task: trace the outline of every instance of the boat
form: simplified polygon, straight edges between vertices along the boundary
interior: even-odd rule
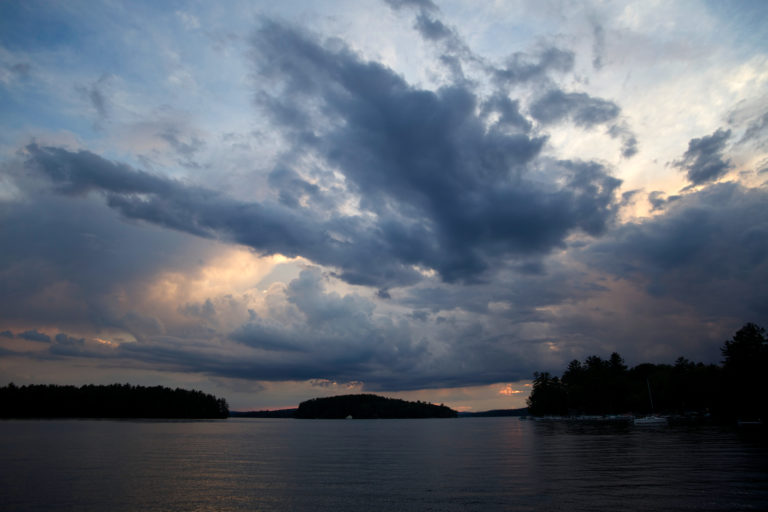
[[[666,417],[653,415],[651,416],[637,417],[633,419],[633,425],[659,425],[668,423],[668,418]]]
[[[666,417],[656,415],[652,413],[651,415],[640,417],[636,417],[632,420],[634,425],[662,425],[668,423],[668,418]],[[646,381],[651,411],[652,412],[654,407],[650,384],[647,378]]]

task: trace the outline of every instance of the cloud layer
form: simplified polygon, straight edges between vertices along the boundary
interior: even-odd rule
[[[391,0],[359,9],[295,12],[291,6],[247,7],[237,19],[213,5],[170,12],[151,6],[131,24],[142,36],[122,31],[124,16],[102,6],[93,9],[91,41],[74,29],[87,21],[54,7],[39,21],[69,28],[46,40],[31,40],[10,25],[0,38],[0,99],[6,136],[0,138],[0,353],[8,379],[36,381],[48,374],[75,381],[85,367],[95,379],[167,377],[167,384],[201,378],[211,386],[285,397],[300,384],[323,393],[341,389],[400,391],[498,385],[498,400],[525,399],[510,383],[526,381],[537,370],[559,371],[571,359],[619,351],[630,362],[669,362],[680,356],[715,363],[720,343],[745,321],[766,322],[768,297],[759,284],[768,280],[765,102],[758,93],[766,82],[753,42],[721,47],[703,28],[681,35],[664,27],[685,25],[693,14],[678,6],[665,7],[666,25],[642,5],[591,5],[588,12],[563,5],[559,16],[525,1],[515,16],[491,3],[470,8],[427,1]],[[727,32],[729,19],[700,5],[695,23]],[[21,22],[34,14],[4,5],[5,18]],[[701,68],[709,86],[681,72]],[[110,48],[110,59],[88,52],[95,47]],[[295,405],[294,395],[269,402]]]
[[[598,236],[614,218],[614,193],[621,182],[596,162],[538,159],[545,137],[533,135],[531,125],[508,97],[495,95],[485,101],[468,85],[454,84],[432,91],[412,87],[390,69],[363,60],[336,41],[334,50],[290,27],[267,21],[253,40],[258,72],[277,92],[259,91],[259,105],[265,110],[290,145],[284,160],[314,159],[327,170],[343,174],[342,194],[356,201],[357,214],[339,212],[340,196],[326,197],[329,184],[308,182],[287,162],[270,173],[270,184],[277,188],[278,202],[242,202],[207,189],[169,180],[107,160],[88,151],[73,152],[60,148],[29,145],[27,165],[48,178],[57,192],[70,195],[96,191],[104,193],[108,204],[124,215],[197,235],[226,239],[253,247],[261,253],[303,257],[338,269],[340,278],[351,283],[387,288],[417,282],[416,266],[436,271],[447,281],[474,281],[500,259],[548,253],[576,231]],[[577,125],[590,126],[615,119],[620,109],[611,103],[582,94],[559,92],[550,92],[531,106],[533,118],[548,124],[572,117]],[[317,214],[314,202],[325,208],[320,219]],[[299,204],[306,197],[308,208]]]

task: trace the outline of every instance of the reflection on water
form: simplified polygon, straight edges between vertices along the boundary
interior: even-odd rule
[[[511,418],[466,418],[449,420],[365,420],[347,421],[248,419],[190,422],[76,421],[0,421],[0,507],[4,510],[183,511],[383,510],[760,510],[768,500],[768,450],[763,443],[741,438],[733,430],[713,428],[638,429],[628,426],[527,422]]]

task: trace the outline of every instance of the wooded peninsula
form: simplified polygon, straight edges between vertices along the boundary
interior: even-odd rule
[[[229,410],[226,400],[198,391],[192,391],[178,388],[174,389],[158,386],[148,387],[125,384],[70,386],[48,385],[36,385],[16,386],[12,383],[0,389],[0,418],[132,418],[195,419],[228,418]]]
[[[592,355],[583,362],[573,360],[560,378],[545,372],[535,373],[532,392],[528,400],[529,412],[533,416],[552,415],[560,416],[661,413],[665,414],[702,415],[725,421],[737,419],[768,419],[768,380],[764,377],[768,366],[768,340],[762,327],[748,322],[731,339],[724,342],[721,351],[724,358],[721,365],[695,363],[680,356],[673,365],[644,363],[628,369],[619,353],[614,353],[606,360]]]

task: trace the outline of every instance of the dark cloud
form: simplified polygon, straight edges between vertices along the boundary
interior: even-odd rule
[[[60,333],[56,335],[53,343],[49,346],[46,352],[30,355],[37,358],[42,359],[64,360],[70,358],[85,358],[95,360],[103,364],[118,364],[122,365],[126,364],[126,360],[120,358],[121,354],[119,349],[109,347],[99,343],[89,343],[83,338],[75,338],[64,333]]]
[[[318,157],[344,175],[348,192],[358,196],[360,209],[374,215],[352,216],[330,211],[321,216],[301,203],[301,197],[320,198],[319,190],[290,167],[276,169],[269,178],[281,202],[244,203],[204,188],[180,183],[101,158],[93,153],[29,145],[27,167],[48,178],[58,192],[76,196],[97,190],[105,195],[108,205],[128,218],[139,219],[204,237],[221,238],[250,246],[261,252],[300,256],[339,269],[338,275],[347,282],[387,288],[415,282],[419,277],[413,266],[435,269],[446,281],[476,280],[499,258],[548,253],[576,229],[598,235],[614,216],[613,195],[619,184],[602,166],[586,162],[536,162],[545,139],[527,134],[530,125],[519,112],[518,103],[498,95],[483,103],[468,86],[448,86],[433,92],[414,88],[385,66],[364,61],[337,43],[330,49],[288,27],[267,22],[254,39],[260,74],[283,87],[280,95],[261,92],[261,103],[288,141],[294,141],[292,161],[303,155]],[[588,106],[576,110],[575,119],[585,123],[603,103],[587,96]],[[494,115],[498,121],[488,128],[485,120]]]
[[[267,22],[254,38],[259,74],[283,85],[281,93],[264,98],[261,104],[290,139],[297,141],[293,151],[311,152],[322,157],[345,175],[351,188],[361,197],[361,207],[376,214],[379,219],[375,254],[387,253],[406,264],[435,268],[448,280],[464,279],[484,272],[493,256],[522,254],[534,251],[545,252],[558,245],[570,230],[582,228],[595,233],[594,214],[606,221],[611,215],[605,201],[618,183],[608,177],[605,168],[595,173],[577,165],[554,165],[549,175],[538,176],[547,182],[529,179],[528,170],[545,140],[526,134],[529,124],[520,114],[517,103],[499,95],[482,104],[469,85],[452,85],[433,91],[415,89],[392,71],[376,63],[364,62],[345,48],[328,48],[290,27]],[[342,278],[359,283],[357,269],[343,269]],[[487,130],[482,118],[496,112],[500,121]],[[335,122],[313,123],[312,112],[319,111]],[[556,179],[565,177],[577,187],[565,189],[555,185]],[[591,186],[581,181],[586,173],[595,181]],[[509,125],[515,125],[518,133],[508,133]],[[584,216],[593,217],[586,228]],[[362,275],[371,275],[371,267]]]
[[[283,352],[307,352],[310,348],[302,346],[301,341],[307,340],[297,340],[294,333],[285,331],[276,326],[268,326],[255,322],[251,322],[240,327],[229,335],[229,338],[239,343],[255,348],[268,351]]]
[[[494,115],[497,118],[492,122],[500,129],[510,129],[523,132],[528,132],[531,128],[531,122],[520,112],[519,101],[510,99],[507,95],[497,93],[492,96],[482,104],[481,113],[489,122]]]
[[[230,335],[231,339],[259,351],[258,355],[242,357],[236,361],[226,357],[201,359],[200,354],[179,349],[166,360],[189,365],[196,370],[223,376],[270,380],[325,378],[337,381],[360,381],[370,390],[392,390],[491,383],[506,379],[527,377],[531,370],[523,363],[529,358],[521,354],[531,346],[515,347],[508,337],[488,334],[477,322],[461,325],[453,319],[447,319],[432,343],[414,334],[408,322],[375,313],[373,302],[354,294],[342,295],[326,291],[327,278],[317,269],[307,269],[287,286],[285,297],[290,309],[254,318]],[[422,324],[428,321],[429,313],[420,310],[411,316]],[[277,322],[273,317],[282,315],[291,320]],[[142,358],[156,358],[154,351],[149,351]],[[140,349],[131,345],[128,350]]]
[[[0,201],[0,247],[0,290],[0,326],[27,325],[53,325],[75,332],[82,328],[89,330],[107,327],[126,328],[131,332],[137,323],[130,314],[131,302],[143,294],[158,273],[170,268],[183,273],[194,272],[213,252],[215,245],[187,235],[123,220],[97,197],[90,197],[52,194],[33,186],[15,200]],[[144,325],[138,332],[152,332]],[[78,153],[70,153],[73,157],[77,161]],[[23,181],[19,185],[32,186]],[[145,178],[138,176],[139,183]],[[60,190],[55,181],[54,188]]]
[[[365,390],[378,391],[385,390],[390,391],[491,384],[495,382],[530,378],[531,368],[521,361],[522,350],[504,350],[504,344],[491,341],[486,348],[482,342],[476,343],[485,353],[474,353],[467,342],[475,332],[463,332],[464,350],[460,353],[452,352],[437,359],[428,358],[425,354],[399,354],[396,346],[380,343],[376,350],[347,348],[344,352],[322,351],[281,353],[275,352],[276,356],[236,357],[222,353],[216,355],[183,347],[182,343],[170,344],[167,339],[162,345],[131,344],[121,347],[121,356],[132,358],[170,370],[202,373],[221,377],[268,381],[327,379],[345,382],[355,381],[363,383]],[[337,341],[321,339],[324,343]]]
[[[438,59],[450,72],[455,84],[472,88],[472,81],[465,76],[464,70],[467,65],[472,65],[479,71],[489,77],[498,90],[487,101],[485,106],[497,106],[498,122],[507,126],[515,126],[525,131],[530,130],[530,122],[520,113],[519,102],[508,97],[508,89],[513,86],[534,82],[549,84],[550,91],[536,100],[530,107],[531,116],[545,125],[571,119],[577,126],[590,127],[616,120],[621,110],[615,103],[599,98],[591,97],[584,93],[566,93],[558,89],[551,89],[549,74],[553,72],[565,73],[573,69],[575,56],[573,52],[552,46],[543,47],[536,53],[516,52],[507,57],[503,65],[495,65],[473,52],[454,28],[447,26],[433,15],[422,10],[415,18],[415,27],[425,41],[435,43],[442,53]],[[626,122],[614,123],[607,132],[611,137],[620,139],[622,143],[621,151],[624,158],[632,158],[638,151],[638,140]],[[595,45],[595,59],[593,63],[596,69],[602,66],[601,57],[604,44],[604,30],[600,24],[594,23]]]
[[[719,129],[711,135],[690,140],[687,150],[681,159],[673,162],[674,166],[686,171],[688,180],[694,185],[698,185],[713,181],[725,175],[732,167],[730,161],[726,159],[723,154],[732,131]]]
[[[455,37],[455,33],[448,27],[439,20],[422,13],[416,17],[416,28],[424,39],[436,41]]]
[[[637,141],[636,137],[632,135],[628,137],[623,141],[622,146],[622,155],[626,158],[630,158],[635,155],[638,151],[637,145]]]
[[[492,69],[492,75],[497,85],[504,87],[544,78],[552,71],[563,73],[572,70],[575,58],[573,52],[553,47],[543,49],[539,54],[532,55],[522,52],[517,52],[509,56],[503,66]]]
[[[768,201],[768,194],[763,189],[749,189],[730,183],[711,186],[703,190],[663,201],[664,214],[639,222],[622,225],[586,250],[590,265],[637,284],[653,297],[674,300],[704,318],[737,321],[768,318],[768,291],[758,284],[768,280],[768,211],[765,207]]]
[[[462,39],[455,28],[446,25],[436,17],[422,9],[415,19],[414,27],[425,41],[434,45],[439,51],[438,62],[446,68],[454,82],[461,83],[468,81],[464,71],[467,66],[474,66],[486,72],[488,67],[484,60],[473,52]]]
[[[75,338],[68,335],[64,333],[58,333],[54,339],[56,344],[67,345],[83,345],[86,341],[82,338]]]
[[[197,342],[168,336],[157,336],[139,343],[122,344],[117,352],[122,356],[171,369],[200,372],[227,377],[267,380],[306,380],[321,377],[345,382],[364,378],[369,388],[379,388],[384,382],[393,384],[395,389],[412,389],[416,381],[423,378],[416,369],[430,359],[422,342],[414,340],[406,322],[395,322],[387,316],[375,315],[373,302],[354,294],[342,295],[324,290],[328,278],[315,267],[303,271],[298,278],[290,282],[285,290],[285,304],[273,305],[266,316],[254,315],[248,322],[229,334],[230,340],[254,350],[234,357],[229,350],[217,350],[201,340]],[[442,373],[434,372],[431,378],[440,377]]]
[[[107,349],[61,332],[45,356],[113,358],[164,369],[202,372],[215,376],[268,380],[332,379],[338,381],[364,381],[367,389],[404,389],[489,383],[527,377],[549,356],[552,337],[516,326],[550,321],[546,308],[603,291],[599,285],[543,262],[575,235],[601,236],[614,225],[620,182],[596,162],[547,159],[540,155],[546,139],[521,109],[520,102],[499,88],[489,94],[459,75],[437,90],[420,89],[380,63],[366,61],[337,40],[320,41],[291,26],[266,21],[254,36],[252,54],[260,80],[255,98],[288,148],[268,176],[269,193],[259,202],[237,199],[207,188],[155,175],[86,151],[30,145],[19,186],[30,195],[28,209],[4,210],[7,220],[29,215],[31,234],[6,234],[9,241],[39,256],[12,273],[16,290],[35,290],[27,304],[39,303],[50,282],[64,282],[78,314],[98,326],[120,327],[138,340]],[[128,261],[134,256],[136,268],[185,267],[167,259],[149,262],[150,254],[126,245],[155,247],[159,253],[168,245],[136,236],[123,243],[116,239],[143,229],[160,233],[156,225],[214,240],[243,244],[263,253],[302,256],[329,269],[330,275],[307,269],[285,288],[280,310],[256,315],[238,327],[225,326],[214,299],[180,305],[176,311],[188,324],[176,327],[118,306],[112,297],[136,275]],[[613,103],[583,94],[551,91],[536,104],[540,124],[568,119],[585,128],[614,120],[620,110]],[[573,53],[551,47],[533,55],[514,53],[503,68],[483,67],[500,87],[544,79],[548,73],[572,69]],[[470,53],[455,31],[421,11],[416,28],[459,64],[482,61]],[[201,143],[177,130],[156,132],[183,158],[193,158]],[[328,292],[325,283],[333,277],[379,290],[372,298]],[[376,306],[386,300],[386,308],[410,308],[410,316],[376,314]],[[416,283],[431,275],[434,286],[390,293],[391,289]],[[130,220],[110,235],[105,234],[118,223],[103,205]],[[29,320],[20,308],[6,310],[7,319]],[[630,131],[617,128],[611,136],[630,141]],[[47,318],[61,321],[68,312],[61,310]],[[121,256],[103,257],[105,247]],[[42,216],[29,213],[44,204]],[[81,261],[95,262],[91,268],[82,268]],[[34,239],[56,233],[44,243]],[[152,279],[150,270],[139,281]]]
[[[621,124],[614,124],[609,128],[608,133],[612,138],[619,138],[622,142],[622,156],[626,158],[632,158],[638,151],[638,142],[634,133],[624,124],[620,123]]]
[[[52,355],[57,356],[103,357],[104,353],[96,353],[88,348],[86,346],[84,338],[76,338],[63,333],[58,333],[54,338],[52,345],[48,348],[48,352]]]
[[[341,248],[327,233],[329,229],[342,233],[352,229],[351,238],[362,236],[358,232],[366,227],[336,219],[324,226],[312,213],[299,212],[274,204],[242,203],[205,188],[190,186],[131,168],[127,165],[114,163],[87,151],[71,152],[61,148],[42,148],[32,145],[27,148],[30,155],[25,167],[51,179],[55,191],[70,195],[99,191],[105,195],[108,205],[127,217],[142,220],[207,238],[224,238],[251,246],[265,253],[279,253],[291,256],[304,255],[323,263],[334,264],[334,257]]]
[[[544,124],[552,124],[566,120],[570,120],[578,126],[588,127],[613,121],[619,116],[620,109],[615,103],[599,98],[592,97],[585,93],[569,93],[556,89],[546,93],[531,105],[530,112],[533,118]]]
[[[36,330],[29,330],[17,334],[17,337],[23,339],[30,341],[49,343],[51,342],[51,338],[47,335]]]
[[[667,197],[665,193],[661,191],[652,191],[648,196],[648,200],[652,207],[652,211],[660,211],[665,209],[668,204],[681,198],[683,196],[675,195]]]
[[[620,202],[620,207],[624,207],[632,203],[636,197],[641,191],[641,189],[635,189],[633,190],[629,190],[622,193],[622,198]]]
[[[283,167],[278,167],[269,174],[268,181],[273,188],[279,191],[279,201],[286,206],[297,209],[300,205],[300,201],[308,199],[313,202],[322,201],[326,201],[323,197],[319,186],[311,183],[302,178],[299,174],[289,168]],[[332,207],[332,204],[324,204],[321,206]]]
[[[395,304],[413,307],[410,320],[431,329],[430,340],[423,341],[410,324],[378,313],[372,301],[354,294],[342,295],[325,290],[329,279],[317,269],[307,269],[285,288],[286,311],[256,316],[230,334],[230,339],[257,353],[234,355],[211,344],[175,334],[147,336],[142,342],[124,344],[110,352],[98,352],[69,337],[48,351],[52,357],[118,358],[161,369],[197,372],[223,377],[268,380],[327,378],[342,381],[363,381],[367,390],[389,390],[482,384],[529,377],[532,371],[544,369],[560,370],[568,359],[616,350],[640,363],[656,350],[679,350],[681,340],[702,335],[703,326],[678,335],[674,331],[689,307],[720,326],[721,318],[765,318],[767,297],[753,284],[766,278],[768,220],[764,213],[765,192],[721,185],[682,197],[653,219],[610,229],[600,240],[577,251],[589,266],[642,287],[653,301],[670,300],[680,305],[666,313],[674,318],[674,323],[656,321],[654,329],[641,327],[649,314],[664,315],[660,310],[638,311],[631,331],[622,328],[623,318],[593,318],[594,307],[580,317],[547,313],[553,306],[573,304],[599,296],[606,290],[595,276],[549,262],[545,270],[524,274],[495,274],[495,283],[458,286],[436,282],[434,287],[412,287]],[[189,307],[189,314],[211,316],[214,308],[206,303]],[[580,186],[590,183],[590,165],[582,164]],[[547,325],[547,333],[527,332],[521,325]],[[712,355],[703,350],[684,354],[699,357]],[[494,304],[505,304],[504,312],[494,312]],[[431,314],[441,311],[438,321],[430,322]]]
[[[585,355],[617,351],[635,364],[642,362],[670,362],[681,355],[697,360],[716,363],[720,360],[722,341],[747,321],[765,322],[768,317],[768,294],[760,285],[768,276],[768,218],[763,205],[768,197],[764,189],[750,189],[730,183],[714,185],[667,200],[658,196],[662,204],[658,214],[649,218],[617,226],[594,243],[573,250],[569,253],[591,270],[591,280],[607,288],[606,292],[596,291],[588,296],[588,302],[566,300],[560,303],[557,316],[547,321],[548,331],[557,342],[559,352],[582,360]]]
[[[389,5],[393,9],[398,10],[404,8],[415,8],[421,10],[422,12],[437,11],[438,9],[435,3],[430,0],[384,0],[385,3]]]
[[[573,69],[575,57],[573,52],[555,47],[544,47],[532,54],[524,52],[516,52],[509,55],[501,65],[493,64],[471,50],[455,28],[445,24],[437,17],[438,9],[422,5],[414,19],[414,27],[425,41],[433,44],[441,51],[438,60],[449,70],[453,79],[457,83],[471,81],[466,78],[464,70],[467,66],[473,66],[479,71],[489,77],[500,91],[506,91],[509,87],[533,81],[546,81],[551,72],[567,72]],[[391,3],[392,8],[400,9]]]
[[[62,148],[50,147],[41,147],[36,144],[30,144],[25,148],[30,157],[25,164],[48,177],[58,192],[68,195],[82,195],[92,190],[98,190],[120,194],[168,194],[175,185],[170,181],[142,171],[137,171],[124,164],[112,163],[91,152],[83,150],[72,152]]]
[[[484,315],[495,317],[494,321],[512,326],[526,323],[549,322],[553,320],[546,310],[551,307],[587,299],[598,293],[605,292],[605,287],[592,275],[579,271],[549,258],[536,272],[519,272],[517,268],[510,266],[496,273],[493,283],[484,283],[458,287],[443,283],[432,283],[409,288],[405,294],[398,302],[411,308],[416,312],[442,314],[458,311],[463,311],[471,316],[480,318]],[[503,304],[504,308],[501,313],[494,313],[492,304]],[[421,320],[426,320],[428,316],[421,316]]]

